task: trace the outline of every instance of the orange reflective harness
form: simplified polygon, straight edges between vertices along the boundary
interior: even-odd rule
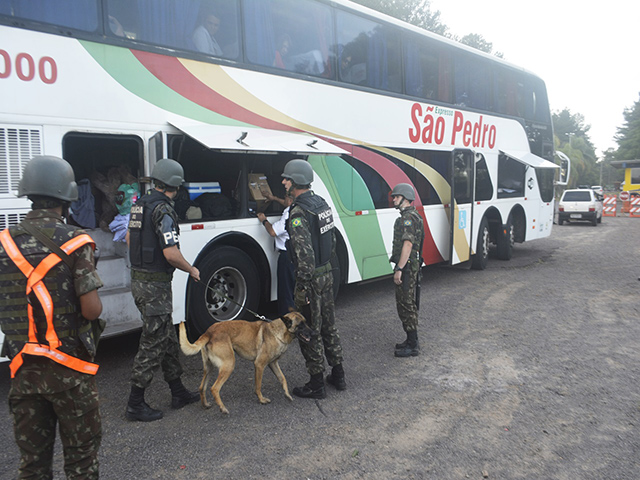
[[[16,373],[22,365],[24,354],[42,356],[79,372],[94,375],[98,372],[99,365],[87,362],[57,350],[63,344],[58,337],[53,324],[53,301],[48,290],[43,281],[46,274],[56,265],[63,260],[54,253],[49,254],[35,268],[28,262],[15,243],[8,229],[4,229],[0,234],[0,241],[9,257],[27,278],[27,285],[26,292],[27,298],[33,290],[41,305],[47,321],[46,341],[48,345],[39,344],[36,334],[36,326],[34,318],[32,305],[28,303],[28,341],[21,350],[13,359],[10,365],[11,377],[14,378]],[[61,248],[68,255],[86,244],[96,245],[88,234],[82,234],[66,242]]]

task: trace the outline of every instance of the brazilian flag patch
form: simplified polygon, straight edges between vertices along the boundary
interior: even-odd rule
[[[411,220],[405,220],[404,223],[405,226],[411,226],[412,222]]]
[[[297,227],[301,225],[301,221],[300,218],[294,218],[291,223],[293,227]]]

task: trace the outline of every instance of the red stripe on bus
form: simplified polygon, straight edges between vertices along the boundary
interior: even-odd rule
[[[159,80],[177,93],[191,101],[207,109],[236,120],[245,122],[260,127],[280,130],[299,131],[288,126],[261,116],[240,106],[207,86],[194,76],[177,58],[153,53],[131,50],[134,56]]]

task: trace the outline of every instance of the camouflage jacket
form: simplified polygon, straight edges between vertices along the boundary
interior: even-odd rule
[[[312,279],[316,271],[316,253],[313,247],[314,244],[312,236],[314,235],[307,213],[304,208],[294,202],[289,213],[289,219],[287,228],[290,238],[287,249],[291,253],[293,262],[295,266],[296,284],[303,286],[309,286]],[[331,251],[335,251],[335,232],[332,227],[330,230],[331,240]],[[319,235],[319,231],[314,234]]]
[[[95,343],[90,323],[80,315],[79,297],[99,288],[103,285],[96,271],[93,250],[90,245],[85,245],[70,255],[74,263],[73,271],[63,262],[58,263],[44,278],[44,282],[51,295],[54,305],[54,326],[63,344],[60,350],[90,362],[95,354]],[[27,280],[0,244],[0,326],[6,335],[3,349],[11,358],[19,352],[27,339],[28,323],[26,289]],[[51,393],[73,387],[69,379],[84,375],[44,358],[34,358],[25,354],[25,362],[15,378],[30,379],[23,384],[23,392]],[[24,221],[38,228],[56,243],[61,245],[70,239],[85,233],[76,227],[64,224],[62,218],[48,210],[34,210],[29,213]],[[9,228],[12,238],[27,260],[35,266],[51,252],[20,225]],[[33,307],[38,340],[45,344],[46,321],[42,308],[33,293],[28,300]],[[44,375],[40,380],[36,380],[44,365],[52,376]]]
[[[408,241],[412,243],[412,251],[409,258],[410,269],[417,269],[420,265],[419,259],[421,255],[420,248],[423,242],[424,236],[424,227],[422,218],[419,214],[414,206],[410,206],[401,210],[400,215],[396,220],[394,224],[394,234],[392,252],[390,262],[398,264],[400,257],[404,241]]]

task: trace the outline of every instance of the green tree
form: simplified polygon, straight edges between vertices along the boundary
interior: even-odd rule
[[[600,168],[596,164],[597,159],[594,147],[588,135],[591,126],[585,124],[583,115],[571,113],[569,109],[552,113],[555,139],[555,149],[565,153],[571,160],[571,173],[569,181],[569,187],[576,187],[580,185],[591,185],[598,184],[600,180]]]
[[[493,54],[499,58],[503,58],[503,54],[500,52],[493,52],[493,43],[488,41],[480,34],[475,33],[471,33],[466,35],[460,39],[454,36],[453,39],[458,41],[463,44],[477,49],[486,53]]]
[[[635,102],[631,108],[626,108],[623,113],[624,119],[624,125],[618,128],[615,138],[618,148],[615,154],[615,160],[628,160],[640,158],[640,100]]]
[[[440,11],[431,11],[430,0],[354,0],[354,2],[388,15],[429,31],[445,36],[449,28],[440,21]]]
[[[416,26],[459,42],[487,53],[503,58],[502,52],[494,52],[492,42],[487,41],[481,34],[475,33],[470,33],[460,38],[448,32],[448,27],[440,21],[440,11],[436,10],[431,10],[430,0],[354,0],[355,2],[372,9],[399,19]]]
[[[616,151],[612,148],[608,148],[603,154],[603,156],[599,164],[601,175],[601,180],[600,184],[604,186],[606,191],[613,191],[615,183],[624,180],[624,170],[615,168],[611,166],[611,161],[616,159]]]

